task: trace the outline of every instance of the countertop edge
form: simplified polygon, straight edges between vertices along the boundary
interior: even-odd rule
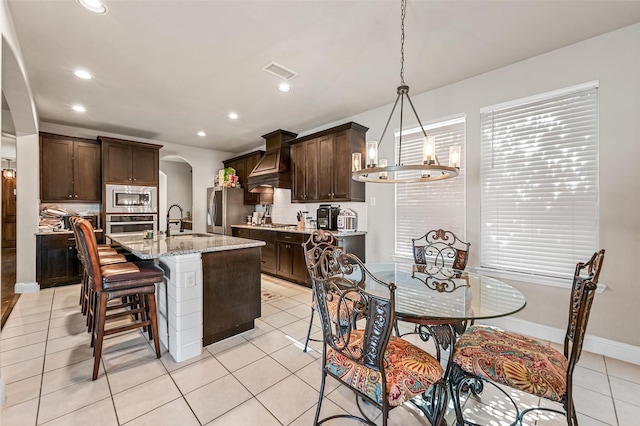
[[[309,235],[317,229],[311,228],[306,228],[302,230],[294,229],[290,229],[269,227],[265,227],[249,225],[242,224],[240,225],[231,225],[232,228],[252,229],[268,231],[273,231],[293,233],[300,233]],[[345,237],[361,235],[365,235],[368,233],[366,231],[340,232],[330,231],[337,237]]]

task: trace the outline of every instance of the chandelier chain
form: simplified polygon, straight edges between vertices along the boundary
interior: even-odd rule
[[[404,24],[406,12],[406,0],[402,0],[401,3],[401,66],[400,71],[401,85],[405,85],[404,76],[404,49],[405,31]]]

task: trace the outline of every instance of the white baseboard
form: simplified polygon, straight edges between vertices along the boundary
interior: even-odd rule
[[[548,340],[557,343],[564,344],[565,330],[539,324],[515,318],[509,318],[508,317],[481,321],[485,324],[497,326],[501,328],[519,333],[528,335],[541,340]],[[635,346],[587,334],[584,340],[583,349],[586,351],[607,356],[613,358],[639,365],[640,365],[640,347]]]
[[[34,283],[16,283],[14,287],[14,292],[17,294],[35,292],[40,291],[40,287],[38,283],[36,282],[32,282]]]
[[[1,411],[3,406],[6,400],[5,385],[4,381],[0,378],[0,413]]]

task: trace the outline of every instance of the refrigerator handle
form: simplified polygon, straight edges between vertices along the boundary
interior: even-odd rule
[[[216,222],[217,224],[217,217],[218,211],[217,213],[216,198],[216,190],[212,191],[211,204],[211,208],[213,220],[212,220],[214,227]]]

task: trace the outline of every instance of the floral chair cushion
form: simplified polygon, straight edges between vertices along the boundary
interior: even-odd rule
[[[482,378],[498,383],[538,396],[555,401],[561,401],[566,392],[566,377],[568,362],[564,355],[552,347],[529,337],[491,327],[475,325],[469,328],[458,340],[455,346],[453,361],[465,371]]]
[[[403,339],[392,336],[384,354],[385,361],[386,389],[389,405],[398,406],[427,390],[431,385],[442,377],[443,369],[437,360],[423,350]],[[381,404],[385,394],[382,388],[381,377],[380,373],[354,361],[343,355],[331,349],[327,354],[326,368],[328,372],[340,378],[343,382]],[[349,348],[362,348],[364,336],[364,330],[353,330],[350,336]]]

